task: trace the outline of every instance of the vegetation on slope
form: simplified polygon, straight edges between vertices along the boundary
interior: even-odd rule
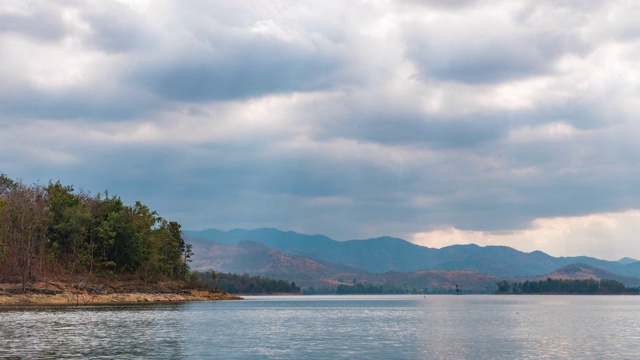
[[[279,280],[271,279],[259,276],[250,276],[246,273],[241,275],[228,273],[219,273],[213,270],[203,272],[196,271],[195,274],[200,281],[206,286],[215,288],[228,293],[241,294],[296,294],[300,293],[300,288],[293,282],[290,283],[284,280]]]
[[[26,185],[0,174],[0,282],[21,282],[24,292],[28,283],[41,279],[105,278],[109,279],[136,278],[144,281],[185,280],[189,274],[188,263],[192,255],[191,246],[183,241],[180,223],[166,220],[140,202],[132,206],[125,205],[119,197],[100,194],[92,196],[84,192],[75,192],[73,187],[51,182],[46,185]]]
[[[603,269],[613,273],[629,277],[640,277],[640,261],[627,260],[622,262],[602,260],[583,256],[575,257],[553,257],[540,251],[527,253],[503,246],[454,245],[438,249],[424,247],[396,238],[384,237],[364,240],[336,241],[321,235],[306,235],[288,231],[280,231],[276,229],[235,230],[223,231],[210,229],[203,231],[185,231],[192,243],[214,242],[220,244],[237,244],[243,240],[251,240],[262,243],[268,247],[286,254],[306,257],[318,261],[328,262],[375,274],[383,274],[390,271],[409,272],[424,270],[467,270],[502,278],[527,277],[544,275],[564,266],[576,263],[583,263]],[[195,261],[202,260],[200,251]]]

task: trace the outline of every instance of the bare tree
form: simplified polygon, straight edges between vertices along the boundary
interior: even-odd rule
[[[26,186],[18,181],[11,191],[4,195],[4,202],[0,220],[2,229],[0,233],[1,241],[4,245],[6,258],[10,263],[10,268],[21,276],[23,292],[26,292],[26,284],[32,277],[33,266],[37,255],[43,256],[48,223],[47,198],[45,189],[41,185]]]

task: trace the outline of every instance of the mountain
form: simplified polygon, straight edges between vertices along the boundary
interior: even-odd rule
[[[372,274],[365,271],[324,261],[318,261],[298,255],[289,255],[252,240],[240,240],[236,243],[221,244],[207,240],[193,243],[194,254],[198,254],[191,266],[194,270],[203,271],[214,269],[219,272],[242,273],[292,281],[303,288],[327,288],[332,289],[339,285],[352,285],[356,283],[362,283],[379,285],[390,284],[397,288],[412,289],[423,292],[454,292],[457,286],[466,292],[481,293],[493,292],[498,279],[492,276],[469,271],[424,270],[415,272],[390,272],[383,274]]]
[[[611,280],[615,280],[625,284],[628,287],[636,287],[640,286],[640,279],[618,275],[602,269],[586,264],[577,263],[565,266],[560,268],[546,276],[540,278],[539,280],[542,280],[546,278],[557,279],[580,280],[593,279],[598,281],[604,279]]]
[[[318,261],[298,255],[289,255],[252,240],[241,240],[236,243],[228,243],[222,244],[209,241],[193,243],[194,258],[190,268],[199,271],[207,271],[211,269],[221,272],[256,275],[292,281],[303,287],[331,285],[336,285],[340,283],[334,279],[346,279],[363,278],[368,275],[365,271],[323,261]]]
[[[212,229],[201,231],[185,231],[186,240],[195,244],[205,244],[209,242],[228,245],[237,244],[244,240],[252,240],[289,256],[299,256],[311,259],[319,263],[364,270],[369,273],[380,274],[388,272],[413,272],[421,270],[467,270],[502,278],[508,278],[549,274],[557,269],[570,264],[580,263],[597,267],[622,276],[635,277],[640,276],[640,262],[625,263],[616,261],[608,261],[584,256],[574,257],[554,257],[539,251],[527,253],[504,246],[455,245],[439,249],[424,247],[394,237],[384,237],[362,240],[336,241],[322,235],[308,235],[268,228],[252,230],[237,229],[229,231],[223,231]]]
[[[631,263],[625,265],[626,270],[627,268],[629,272],[634,273],[640,273],[640,261],[635,262]]]
[[[625,257],[620,259],[616,262],[623,264],[623,265],[627,265],[636,262],[640,261],[639,260],[627,257]]]
[[[377,281],[381,283],[390,283],[400,287],[419,288],[426,288],[426,293],[438,292],[438,288],[443,291],[454,292],[457,285],[463,292],[480,293],[493,293],[496,289],[496,284],[500,279],[493,276],[465,270],[422,270],[420,271],[406,273],[392,272],[380,275],[372,281]]]

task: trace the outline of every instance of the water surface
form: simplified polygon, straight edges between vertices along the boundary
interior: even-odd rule
[[[194,302],[187,303],[115,306],[0,308],[0,358],[72,358],[255,359],[473,359],[639,358],[640,354],[640,296],[510,296],[488,295],[468,296],[421,296],[325,296],[249,297],[244,301]]]

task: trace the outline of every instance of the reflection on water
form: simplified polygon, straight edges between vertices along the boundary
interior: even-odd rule
[[[129,358],[312,359],[322,358],[363,359],[414,359],[437,358],[455,359],[534,358],[636,358],[640,352],[640,297],[619,296],[488,296],[381,296],[251,297],[244,301],[210,302],[152,305],[30,308],[0,308],[0,358]]]
[[[35,308],[29,307],[0,310],[0,357],[19,356],[26,358],[143,358],[153,354],[161,354],[165,358],[182,358],[180,343],[185,324],[181,317],[180,309],[181,305],[172,304],[159,306],[39,307]]]

